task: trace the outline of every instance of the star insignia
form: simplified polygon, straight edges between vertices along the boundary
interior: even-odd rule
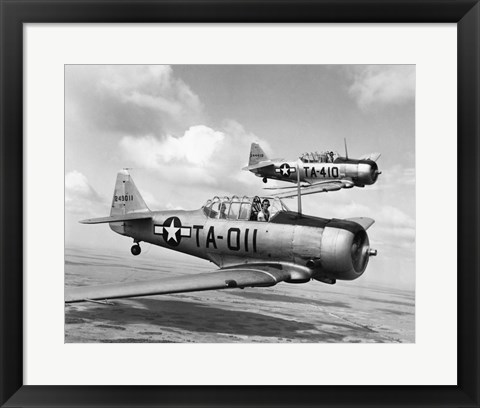
[[[284,163],[277,169],[275,171],[285,177],[289,177],[291,173],[295,173],[296,169],[295,168],[290,166],[288,163]]]
[[[175,246],[179,245],[182,237],[191,237],[191,227],[186,227],[182,226],[180,219],[177,217],[171,217],[164,221],[163,225],[154,225],[154,235],[162,235],[165,242],[170,245]]]

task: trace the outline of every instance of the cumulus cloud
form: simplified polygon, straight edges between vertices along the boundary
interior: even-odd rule
[[[136,138],[127,136],[123,138],[120,143],[121,148],[125,151],[137,161],[147,165],[148,167],[155,168],[160,166],[164,163],[168,163],[178,161],[184,161],[197,166],[202,166],[208,164],[217,148],[218,144],[224,142],[225,134],[202,125],[190,127],[184,135],[178,138],[168,135],[161,140],[151,135],[140,138]]]
[[[65,208],[67,212],[78,214],[87,214],[93,210],[104,209],[105,207],[105,201],[93,188],[88,181],[87,177],[75,170],[66,174],[65,179]]]
[[[190,112],[197,112],[201,110],[202,106],[199,99],[182,80],[174,77],[172,67],[165,65],[143,66],[132,66],[116,67],[108,71],[108,76],[101,78],[101,85],[106,89],[117,95],[123,102],[135,105],[139,107],[165,113],[179,120]]]
[[[410,101],[415,98],[415,67],[412,65],[378,65],[374,66],[365,66],[355,67],[350,73],[352,82],[349,88],[349,93],[356,101],[360,108],[365,109],[387,105],[400,105]]]
[[[172,68],[167,65],[121,65],[83,66],[66,66],[66,119],[74,121],[88,121],[90,126],[103,131],[137,134],[143,134],[160,130],[167,131],[182,129],[196,123],[203,118],[203,106],[199,98],[184,81],[176,77]]]
[[[247,164],[251,141],[256,141],[268,145],[244,130],[241,125],[233,121],[226,121],[220,131],[203,125],[192,126],[179,137],[168,135],[164,137],[158,137],[151,134],[143,137],[136,137],[124,136],[120,142],[120,149],[125,157],[132,162],[132,166],[146,168],[167,176],[174,182],[180,182],[185,185],[216,187],[222,190],[230,190],[238,187],[238,183],[250,184],[252,175],[240,170]]]

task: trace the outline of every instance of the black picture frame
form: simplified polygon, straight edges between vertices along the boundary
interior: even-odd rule
[[[1,71],[0,200],[0,291],[1,307],[0,330],[0,402],[3,407],[58,406],[70,407],[137,406],[213,406],[344,406],[444,406],[479,407],[479,401],[479,231],[479,134],[480,12],[479,0],[258,0],[179,0],[108,1],[0,0],[1,25],[0,66]],[[86,23],[203,22],[237,23],[242,22],[280,23],[340,22],[395,23],[399,22],[426,23],[448,22],[457,24],[458,34],[458,328],[458,386],[208,386],[23,386],[23,198],[23,23]],[[446,189],[444,194],[455,194],[455,190]]]

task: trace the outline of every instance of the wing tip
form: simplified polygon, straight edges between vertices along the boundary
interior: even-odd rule
[[[352,218],[349,218],[346,220],[354,222],[360,225],[366,230],[368,230],[375,222],[375,220],[371,218],[367,217],[356,217]]]

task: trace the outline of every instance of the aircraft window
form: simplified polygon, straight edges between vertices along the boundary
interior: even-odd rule
[[[228,214],[228,219],[236,220],[238,218],[240,207],[240,203],[238,202],[232,202],[230,208],[230,210]]]
[[[220,202],[214,202],[212,205],[210,215],[211,218],[217,218],[218,212],[219,214],[219,208]]]
[[[322,152],[318,152],[304,153],[299,157],[302,162],[311,163],[329,163],[334,162],[335,159],[339,156],[337,152],[329,151],[326,151]]]
[[[284,211],[290,211],[288,207],[279,199],[278,200],[281,206],[283,212]],[[275,200],[277,200],[276,198]]]
[[[227,219],[227,216],[229,209],[230,204],[229,201],[224,201],[220,203],[219,208],[219,213],[218,213],[216,218],[219,219]]]
[[[226,218],[232,220],[257,220],[256,214],[261,210],[260,203],[263,198],[257,197],[244,197],[241,199],[235,196],[231,201],[227,196],[221,199],[215,196],[213,200],[208,200],[203,207],[204,214],[208,217],[218,219]],[[282,211],[289,211],[288,207],[278,198],[268,198],[270,202],[270,218]],[[222,212],[227,216],[221,217]],[[225,206],[224,210],[222,210],[222,206]]]
[[[209,215],[210,218],[214,218],[218,219],[220,216],[221,209],[221,205],[222,203],[220,201],[216,201],[212,204],[211,209]]]
[[[241,205],[238,219],[244,220],[248,220],[249,218],[249,211],[251,206],[250,203],[243,202]]]
[[[270,209],[269,207],[270,213],[270,218],[274,217],[279,211],[282,211],[282,207],[280,202],[275,200],[270,200]]]
[[[212,202],[209,200],[204,207],[204,212],[207,217],[214,218],[216,213],[213,211],[212,206]]]
[[[251,206],[250,220],[253,221],[257,221],[257,216],[258,214],[261,210],[261,201],[259,197],[255,197]]]

